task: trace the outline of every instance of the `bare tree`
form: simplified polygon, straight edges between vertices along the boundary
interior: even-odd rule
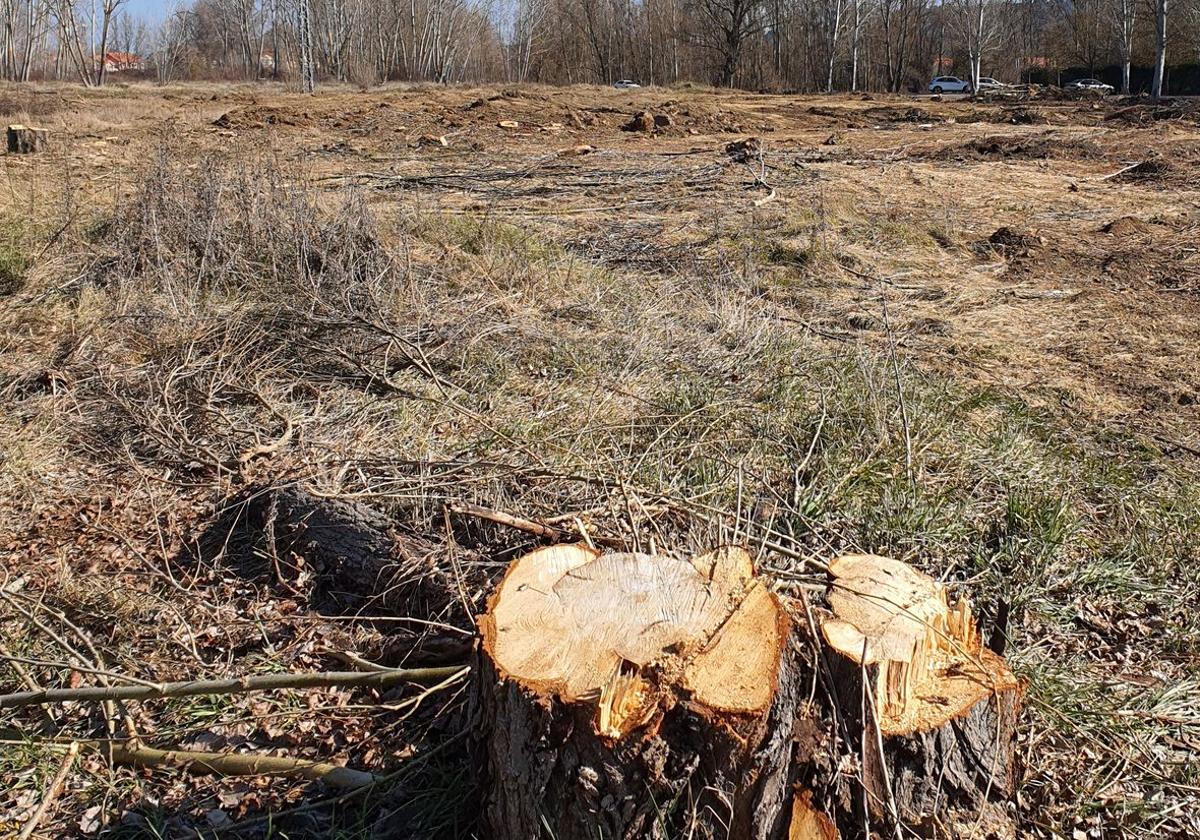
[[[518,0],[514,9],[510,49],[510,77],[517,81],[525,81],[529,79],[533,64],[534,54],[534,45],[542,29],[548,10],[546,0]]]
[[[969,76],[973,90],[978,90],[983,54],[991,45],[998,31],[998,20],[989,0],[953,0],[949,7],[956,32],[967,54]]]
[[[101,16],[98,57],[94,62],[95,66],[95,83],[98,87],[103,85],[107,76],[108,62],[108,50],[109,38],[114,18],[121,6],[125,4],[128,0],[101,0]]]
[[[187,47],[187,40],[191,13],[187,8],[177,5],[155,29],[152,36],[153,46],[153,62],[157,81],[161,84],[166,84],[178,76]]]
[[[1122,67],[1122,77],[1121,92],[1127,96],[1130,92],[1130,81],[1137,7],[1138,0],[1116,0],[1112,9],[1113,15],[1113,20]]]
[[[309,94],[315,90],[315,71],[312,52],[312,34],[310,18],[309,0],[297,0],[297,26],[298,62],[302,89]]]
[[[838,50],[839,38],[842,30],[843,16],[846,0],[824,0],[824,4],[822,19],[824,24],[825,46],[827,53],[827,71],[825,83],[825,92],[833,92],[834,75]]]
[[[766,27],[761,0],[697,0],[696,4],[701,20],[708,25],[701,27],[697,42],[716,51],[720,57],[720,66],[717,76],[717,85],[724,87],[732,87],[742,53],[743,45],[747,38],[762,31]]]

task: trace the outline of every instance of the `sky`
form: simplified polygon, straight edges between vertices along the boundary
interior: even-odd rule
[[[128,0],[125,10],[134,14],[149,22],[157,23],[164,19],[167,13],[175,4],[168,0]]]

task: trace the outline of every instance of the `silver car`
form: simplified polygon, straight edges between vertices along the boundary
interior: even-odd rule
[[[968,80],[964,80],[954,76],[941,76],[933,79],[929,86],[929,91],[934,94],[949,93],[970,93],[972,89],[971,84]]]
[[[614,83],[613,87],[617,89],[633,89],[640,88],[639,84],[631,80],[623,79]]]
[[[1105,84],[1099,80],[1089,78],[1074,80],[1066,85],[1066,90],[1077,91],[1092,91],[1104,94],[1114,93],[1115,89],[1112,85]]]

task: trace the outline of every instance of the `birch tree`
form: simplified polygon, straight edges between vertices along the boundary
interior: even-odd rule
[[[1161,98],[1164,81],[1167,44],[1167,32],[1168,0],[1153,0],[1155,15],[1155,62],[1151,93],[1155,100]]]
[[[1130,93],[1130,81],[1137,8],[1137,0],[1115,0],[1113,8],[1113,20],[1122,67],[1122,74],[1121,93],[1126,95]]]

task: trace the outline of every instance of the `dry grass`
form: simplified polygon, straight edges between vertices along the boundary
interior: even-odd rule
[[[844,162],[810,163],[802,138],[828,135],[830,117],[796,114],[779,99],[672,90],[680,132],[650,141],[598,126],[602,152],[568,161],[545,147],[570,144],[557,130],[505,135],[493,126],[499,113],[544,124],[571,110],[624,105],[613,91],[427,92],[249,102],[246,90],[177,88],[145,105],[129,93],[126,145],[58,145],[58,160],[102,179],[75,179],[15,241],[20,264],[0,318],[0,429],[4,570],[27,580],[0,608],[7,654],[34,659],[102,658],[107,669],[152,680],[328,666],[335,651],[355,649],[394,665],[437,637],[399,621],[396,596],[365,604],[365,618],[323,617],[332,584],[316,569],[276,560],[252,522],[264,488],[295,484],[386,512],[411,556],[392,581],[398,591],[427,582],[410,616],[467,630],[491,578],[532,539],[480,521],[447,519],[443,504],[457,499],[543,519],[578,513],[594,533],[678,551],[719,540],[749,541],[782,589],[810,579],[801,560],[853,549],[892,553],[964,587],[989,617],[1008,604],[1010,656],[1031,685],[1022,745],[1028,778],[1016,805],[1025,833],[1184,837],[1196,827],[1200,503],[1186,401],[1189,292],[1110,289],[1100,203],[1118,194],[1129,214],[1166,220],[1130,258],[1191,271],[1190,255],[1156,250],[1186,228],[1186,195],[1094,181],[1112,162],[948,165],[896,157],[928,134],[905,119],[855,135]],[[338,690],[283,697],[147,702],[130,711],[134,727],[152,743],[281,750],[399,774],[367,795],[288,815],[289,809],[328,796],[310,787],[135,773],[89,758],[73,778],[48,837],[109,819],[116,837],[161,837],[238,822],[258,836],[472,836],[459,683],[410,711],[413,689],[384,699]],[[7,715],[0,819],[20,819],[58,764],[46,737],[102,737],[108,725],[98,710],[67,708],[44,733],[36,712]],[[765,177],[782,197],[761,207],[749,168],[726,157],[724,135],[687,135],[688,120],[707,131],[769,124]],[[1014,218],[1043,241],[1025,256],[974,247]],[[265,107],[288,113],[291,123],[211,125],[221,113]],[[50,192],[39,163],[13,162],[17,195]],[[430,130],[459,132],[448,149],[410,147],[407,137]],[[149,116],[174,107],[186,99],[177,128],[148,137]],[[48,685],[71,681],[70,668],[34,667],[31,677]],[[1092,267],[1087,295],[1052,296]],[[1084,318],[1104,325],[1094,340],[1073,326]],[[996,166],[1005,167],[1005,198],[996,202]],[[1099,354],[1102,339],[1136,355]],[[122,173],[112,155],[141,159]],[[1174,381],[1176,397],[1147,386]]]

